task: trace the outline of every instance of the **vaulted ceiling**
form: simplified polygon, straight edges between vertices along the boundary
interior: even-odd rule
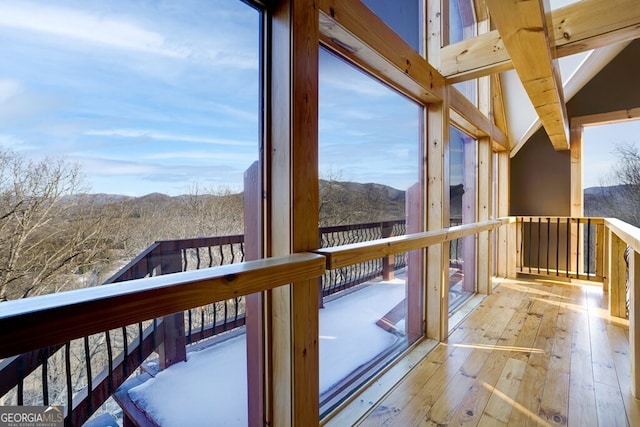
[[[568,121],[565,102],[632,40],[640,37],[640,0],[583,0],[552,11],[548,1],[483,0],[475,2],[476,14],[479,18],[487,15],[479,9],[486,7],[492,19],[495,29],[479,36],[446,46],[442,49],[440,71],[448,82],[457,82],[502,72],[504,95],[509,100],[511,92],[524,92],[530,103],[522,106],[512,101],[506,101],[509,127],[509,136],[512,151],[517,149],[541,124],[545,129],[555,149],[564,150],[569,149]],[[559,58],[567,58],[568,66],[561,77]],[[518,79],[513,79],[513,73],[504,73],[514,69]]]

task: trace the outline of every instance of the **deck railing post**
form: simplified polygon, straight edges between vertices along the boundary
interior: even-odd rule
[[[609,238],[609,261],[608,265],[609,289],[609,309],[610,315],[618,317],[626,317],[626,264],[624,258],[624,253],[626,249],[626,243],[619,238],[616,234],[608,230]]]
[[[640,365],[640,339],[638,336],[638,328],[640,328],[640,297],[636,294],[640,285],[640,254],[632,249],[629,258],[629,287],[630,293],[629,316],[629,342],[631,366],[631,391],[634,397],[640,397]]]
[[[383,258],[382,261],[382,273],[384,281],[389,281],[394,279],[395,261],[395,255],[391,255]],[[393,237],[393,223],[389,222],[385,222],[381,224],[381,238]]]
[[[184,317],[184,311],[164,316],[161,325],[163,335],[163,339],[158,348],[160,366],[163,370],[174,364],[182,361],[186,361],[186,343]],[[182,255],[179,249],[163,250],[161,259],[160,274],[163,275],[182,271]]]

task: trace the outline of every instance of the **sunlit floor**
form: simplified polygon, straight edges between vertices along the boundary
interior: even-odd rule
[[[628,321],[607,316],[607,296],[600,286],[582,286],[523,281],[504,281],[451,334],[447,343],[440,344],[407,375],[369,414],[360,425],[369,426],[467,425],[494,426],[557,425],[580,426],[640,426],[640,402],[631,396],[628,333]]]

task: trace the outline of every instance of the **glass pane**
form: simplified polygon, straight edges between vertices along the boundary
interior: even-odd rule
[[[319,146],[321,247],[334,246],[420,231],[421,181],[419,170],[419,152],[421,107],[357,70],[326,51],[320,50],[320,123]],[[420,306],[421,256],[420,252],[399,255],[330,271],[322,280],[323,307],[320,311],[320,395],[323,414],[341,401],[356,387],[380,369],[411,342],[421,335],[422,319]]]
[[[474,37],[476,34],[476,19],[473,0],[449,0],[448,18],[449,26],[449,44],[451,44]]]
[[[404,39],[411,47],[418,52],[423,53],[422,42],[422,20],[421,22],[423,0],[397,0],[393,1],[385,0],[363,0],[363,3],[377,15],[390,27]]]
[[[450,155],[450,226],[472,223],[477,222],[477,140],[465,134],[456,128],[451,126],[449,147]],[[450,242],[449,300],[449,311],[453,310],[476,291],[476,255],[475,234]]]
[[[34,262],[18,261],[24,279],[16,280],[10,299],[24,296],[34,277],[43,277],[29,295],[86,287],[243,261],[260,242],[261,235],[244,235],[245,211],[252,222],[260,212],[260,179],[245,187],[245,178],[259,177],[260,116],[260,12],[238,0],[161,2],[56,0],[0,3],[0,190],[6,210],[5,200],[39,201],[26,207],[40,228],[21,242],[21,252]],[[191,344],[210,347],[232,334],[237,337],[227,343],[238,356],[230,357],[222,347],[208,354],[220,354],[207,363],[213,365],[219,357],[239,361],[196,394],[208,402],[194,403],[194,409],[205,408],[207,419],[184,421],[192,425],[210,425],[212,418],[228,426],[223,412],[246,419],[246,346],[243,331],[245,308],[244,297],[177,313],[175,332],[184,324],[184,339],[188,344],[186,370],[197,372],[206,352],[194,353]],[[165,320],[129,326],[120,341],[133,345],[152,329],[169,323]],[[17,227],[2,214],[0,260],[9,258],[9,229]],[[96,360],[108,360],[104,337],[90,348]],[[144,394],[155,387],[148,385],[132,393],[150,405],[158,393]],[[162,412],[194,413],[155,401],[159,418]],[[148,381],[181,375],[175,364]],[[50,380],[50,389],[65,390],[64,374]],[[170,336],[153,332],[155,349]],[[60,260],[59,254],[67,258],[57,271],[46,270]],[[51,372],[65,372],[58,362],[51,362]],[[119,270],[139,255],[140,262],[125,270]],[[159,364],[155,353],[146,369]],[[114,358],[123,357],[121,349],[116,349],[114,337]],[[85,372],[82,358],[77,359],[79,372]],[[137,376],[139,365],[128,371]],[[141,351],[135,360],[149,357]],[[213,396],[220,390],[225,390],[222,397]]]

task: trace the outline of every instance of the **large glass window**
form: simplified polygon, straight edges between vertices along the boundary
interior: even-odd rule
[[[477,222],[477,140],[473,138],[452,126],[450,132],[449,154],[450,164],[449,172],[450,192],[450,226],[472,223]],[[465,300],[476,292],[476,239],[474,235],[450,241],[449,296],[449,311],[453,310]]]
[[[423,4],[425,0],[397,0],[393,1],[385,0],[363,0],[363,3],[377,15],[390,27],[404,39],[417,52],[424,53],[422,42],[423,29],[422,28]]]
[[[4,215],[14,202],[38,222],[22,238],[0,247],[0,277],[0,300],[103,284],[108,279],[116,281],[238,262],[260,245],[261,235],[244,235],[245,219],[259,222],[261,192],[259,166],[260,126],[260,41],[261,13],[240,0],[152,2],[132,1],[33,0],[0,3],[0,190],[3,200],[0,224],[0,240],[9,243],[13,230],[26,224]],[[223,332],[237,336],[196,355],[187,349],[188,376],[169,368],[129,395],[161,424],[209,424],[214,420],[223,425],[246,424],[245,340],[241,333],[245,309],[244,297],[177,314],[188,344],[219,342]],[[87,342],[71,342],[73,395],[87,385],[85,350],[96,374],[108,365],[104,333]],[[108,340],[115,361],[145,334],[169,321],[150,321],[114,332]],[[67,406],[64,372],[64,350],[50,356],[49,404]],[[172,407],[181,390],[188,390],[202,366],[225,366],[208,375],[215,380],[189,396],[193,407]],[[24,385],[32,404],[42,404],[42,376]],[[170,241],[155,245],[128,276],[116,272],[156,241]],[[201,408],[208,419],[171,421],[163,416],[183,417]],[[9,277],[4,267],[12,252],[19,259]],[[154,330],[154,345],[163,346]],[[0,396],[0,400],[10,403],[12,397]],[[166,385],[173,390],[158,394]]]
[[[320,244],[324,247],[377,239],[421,230],[422,185],[420,171],[420,120],[422,108],[322,49],[320,55],[319,167],[320,173]],[[422,333],[422,317],[420,308],[422,276],[419,254],[403,254],[330,271],[322,280],[322,306],[320,313],[320,395],[323,412],[332,408],[347,396],[353,388],[369,378]]]

